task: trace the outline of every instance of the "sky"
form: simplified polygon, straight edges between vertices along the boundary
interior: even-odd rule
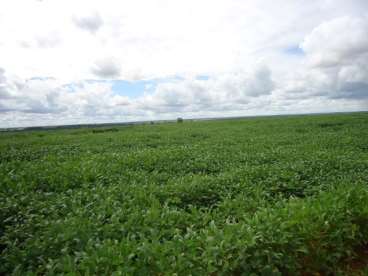
[[[99,0],[0,0],[0,127],[13,127],[118,122],[183,118],[195,118],[331,112],[344,112],[368,110],[368,0],[275,0],[137,0],[131,1]]]

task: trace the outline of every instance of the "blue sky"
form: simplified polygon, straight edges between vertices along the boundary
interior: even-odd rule
[[[129,81],[124,80],[113,80],[112,83],[112,88],[113,92],[122,96],[126,96],[130,98],[137,98],[143,95],[144,91],[148,91],[155,87],[157,83],[156,81],[152,80]]]
[[[158,79],[146,80],[131,81],[121,80],[112,80],[112,90],[117,94],[131,98],[137,98],[143,96],[145,91],[147,93],[153,92],[156,87],[158,83],[173,82],[183,80],[182,77],[177,76],[175,77]],[[201,80],[207,80],[211,77],[207,75],[200,75],[195,78]]]
[[[302,48],[297,45],[292,45],[284,49],[284,53],[288,54],[289,55],[303,56],[304,54],[304,52]]]
[[[179,76],[174,76],[174,77],[146,80],[137,80],[133,81],[121,80],[117,80],[105,81],[112,83],[112,91],[119,95],[128,97],[132,99],[141,97],[146,93],[151,93],[156,89],[157,84],[162,83],[174,82],[183,80],[183,78]],[[211,77],[207,75],[200,75],[195,78],[201,80],[207,80]]]

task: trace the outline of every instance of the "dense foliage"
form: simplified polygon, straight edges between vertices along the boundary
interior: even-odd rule
[[[303,273],[344,273],[344,264],[356,258],[357,248],[366,246],[368,238],[368,113],[252,118],[246,119],[156,124],[63,130],[12,132],[0,133],[0,274],[52,274],[59,273],[135,275],[158,275],[175,273],[179,275],[219,275],[228,274],[295,275]]]

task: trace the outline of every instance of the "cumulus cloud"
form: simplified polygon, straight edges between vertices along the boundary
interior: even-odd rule
[[[4,69],[0,67],[0,83],[4,83],[6,79],[5,76],[5,70]]]
[[[30,47],[45,49],[58,47],[62,42],[62,38],[60,33],[56,31],[51,31],[49,32],[35,35],[34,37],[27,40],[21,40],[19,41],[19,45],[23,48],[32,48]]]
[[[82,29],[87,31],[93,34],[95,33],[102,27],[103,23],[102,17],[97,12],[93,12],[95,13],[89,15],[83,16],[78,16],[74,15],[72,18],[75,25]]]
[[[254,98],[270,95],[275,87],[271,77],[272,73],[268,67],[261,65],[251,69],[234,72],[229,72],[215,75],[205,79],[189,78],[166,82],[158,84],[152,94],[149,94],[139,100],[144,109],[148,109],[158,113],[171,112],[189,112],[212,111],[221,111],[227,109],[240,110],[250,103],[254,102]]]
[[[314,71],[319,80],[315,77],[311,80],[319,86],[316,90],[322,95],[330,98],[361,99],[368,99],[368,93],[368,17],[352,17],[346,16],[325,22],[315,28],[304,40],[301,46],[306,53],[307,70]]]
[[[368,17],[354,17],[344,16],[346,17],[337,18],[323,23],[317,27],[307,36],[301,46],[308,56],[308,61],[312,66],[323,67],[328,67],[339,66],[352,63],[363,58],[365,63],[368,52]]]
[[[119,76],[121,72],[121,67],[117,60],[112,57],[108,57],[106,58],[100,59],[96,61],[95,62],[91,69],[92,73],[98,77],[105,78],[114,78],[119,77]]]
[[[5,71],[4,69],[0,67],[0,98],[4,98],[9,96],[9,95],[6,90],[6,82]]]
[[[1,84],[0,95],[0,102],[2,106],[8,108],[2,108],[0,112],[5,112],[16,111],[28,113],[49,113],[58,112],[59,106],[57,99],[53,98],[55,86],[54,88],[42,80],[28,80],[27,82],[23,82],[13,76],[13,78],[7,79],[5,83]],[[4,91],[5,95],[1,93]]]
[[[17,78],[9,79],[9,78],[6,73],[5,69],[4,69],[0,67],[0,101],[4,103],[1,103],[4,105],[5,100],[14,99],[17,90],[23,86],[22,82]]]
[[[237,99],[241,99],[244,97],[257,97],[270,94],[274,88],[274,84],[271,76],[272,74],[270,69],[266,66],[264,66],[251,68],[250,72],[239,71],[237,72],[231,72],[223,76],[220,76],[218,80],[220,88],[227,93],[229,97]]]

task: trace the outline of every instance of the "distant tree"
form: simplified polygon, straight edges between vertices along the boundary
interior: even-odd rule
[[[183,123],[183,118],[179,117],[178,119],[177,117],[177,123]]]
[[[153,125],[154,123],[154,121],[150,121],[150,124]]]

